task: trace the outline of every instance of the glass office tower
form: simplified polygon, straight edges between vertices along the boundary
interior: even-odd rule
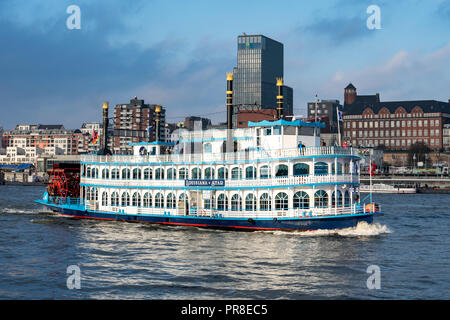
[[[238,52],[237,61],[237,66],[233,72],[233,102],[234,106],[233,119],[234,126],[236,125],[237,113],[239,109],[255,110],[262,109],[276,108],[276,99],[277,93],[276,78],[282,78],[284,65],[283,58],[283,44],[262,35],[244,35],[238,36],[237,43]],[[293,111],[293,89],[287,86],[283,86],[284,106],[284,115],[291,115]]]

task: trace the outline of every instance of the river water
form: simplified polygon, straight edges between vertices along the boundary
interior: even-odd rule
[[[374,201],[379,202],[385,215],[377,218],[374,225],[361,224],[355,228],[343,230],[304,232],[261,231],[247,232],[214,230],[189,227],[158,226],[149,224],[72,219],[51,213],[32,201],[42,197],[43,187],[18,186],[0,186],[0,299],[450,299],[450,234],[449,230],[450,196],[437,194],[395,195],[374,194]],[[74,267],[79,273],[79,288],[69,289],[74,274]],[[378,289],[372,284],[379,284]]]

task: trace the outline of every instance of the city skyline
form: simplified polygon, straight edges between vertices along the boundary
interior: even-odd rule
[[[306,115],[307,102],[313,100],[316,94],[322,99],[343,99],[342,90],[350,82],[356,85],[361,93],[380,92],[386,100],[431,100],[449,101],[448,86],[450,78],[450,44],[449,37],[450,0],[436,0],[425,3],[418,1],[326,1],[319,4],[300,4],[296,1],[285,1],[282,6],[267,2],[230,2],[226,4],[198,1],[194,4],[138,1],[98,2],[76,1],[81,11],[81,30],[70,30],[66,28],[67,7],[75,3],[67,1],[22,1],[0,4],[0,35],[4,44],[0,62],[0,96],[2,103],[2,119],[0,126],[11,130],[17,123],[60,123],[69,128],[76,128],[85,122],[101,120],[101,106],[103,101],[109,101],[111,105],[122,104],[135,95],[149,102],[164,105],[167,110],[167,122],[177,122],[190,115],[195,116],[211,113],[214,121],[225,121],[225,76],[236,64],[236,38],[244,32],[248,34],[263,34],[284,44],[285,63],[285,80],[294,90],[294,113]],[[381,29],[368,30],[366,21],[370,16],[366,9],[371,5],[379,6],[381,13]]]

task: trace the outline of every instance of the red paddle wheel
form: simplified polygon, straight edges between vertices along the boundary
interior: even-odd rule
[[[80,189],[79,185],[80,181],[80,169],[76,167],[72,167],[61,164],[53,164],[53,170],[48,172],[49,176],[49,181],[47,185],[47,190],[48,194],[52,197],[55,204],[59,204],[66,203],[66,198],[79,198],[80,193]]]

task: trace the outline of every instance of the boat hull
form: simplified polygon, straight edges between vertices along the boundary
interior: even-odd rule
[[[45,206],[53,211],[65,216],[76,218],[107,220],[148,223],[168,225],[189,226],[223,229],[248,230],[275,230],[298,231],[327,230],[347,228],[356,226],[360,222],[372,223],[374,215],[379,213],[367,213],[333,216],[288,218],[284,217],[274,218],[235,218],[213,217],[182,216],[166,215],[159,215],[131,214],[103,212],[84,210],[67,206],[62,206],[37,200],[36,202]]]

